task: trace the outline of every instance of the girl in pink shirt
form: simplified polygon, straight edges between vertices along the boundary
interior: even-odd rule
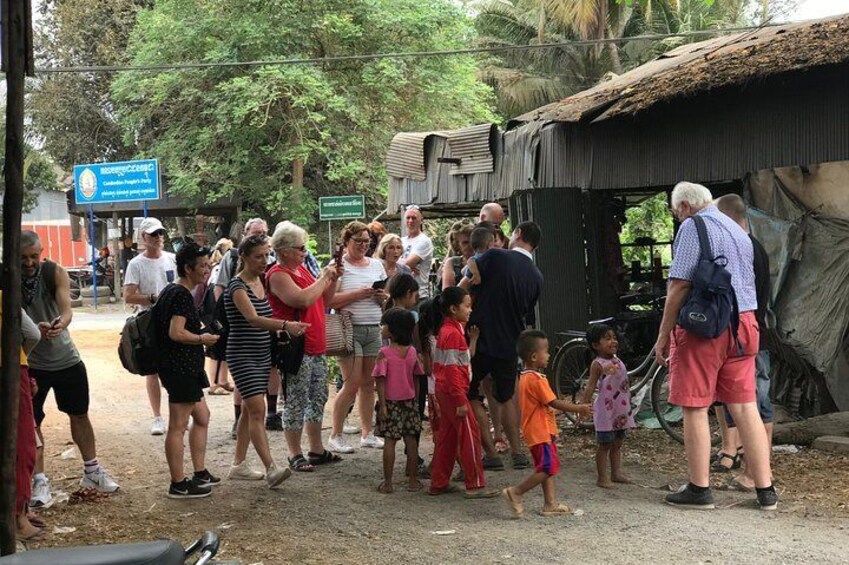
[[[384,479],[378,487],[378,491],[385,494],[393,492],[393,471],[395,460],[395,447],[398,440],[403,439],[406,447],[407,461],[408,491],[421,491],[422,485],[418,478],[418,436],[421,431],[421,420],[418,408],[416,378],[424,373],[412,342],[416,322],[412,313],[401,308],[391,308],[384,313],[381,320],[382,338],[390,340],[390,345],[381,348],[373,373],[376,379],[379,403],[379,409],[375,434],[384,439],[383,460]]]

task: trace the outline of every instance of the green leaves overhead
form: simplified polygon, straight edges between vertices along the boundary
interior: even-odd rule
[[[213,199],[222,196],[241,195],[248,209],[272,220],[285,218],[311,226],[316,202],[319,195],[365,193],[373,203],[382,197],[386,185],[384,161],[389,141],[399,131],[454,128],[493,120],[490,89],[477,81],[474,61],[467,56],[423,59],[356,61],[323,64],[204,69],[172,73],[122,73],[112,85],[127,143],[137,142],[141,154],[161,159],[172,193]],[[378,53],[464,48],[472,32],[469,19],[448,0],[363,0],[345,1],[161,0],[152,9],[141,12],[128,49],[131,61],[137,65],[197,61],[238,61],[326,57]],[[303,190],[294,172],[298,162],[304,163]]]

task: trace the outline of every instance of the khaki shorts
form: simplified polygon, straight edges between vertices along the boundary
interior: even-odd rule
[[[353,357],[377,357],[382,345],[381,331],[379,325],[353,325],[353,344],[354,348]]]

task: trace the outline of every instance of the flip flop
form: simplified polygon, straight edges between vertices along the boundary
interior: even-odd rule
[[[27,516],[27,518],[32,525],[38,528],[45,528],[47,523],[38,516],[33,514]]]
[[[17,541],[25,543],[35,541],[40,541],[46,537],[46,531],[41,528],[37,528],[37,530],[33,533],[28,536],[24,536],[16,534]]]
[[[485,499],[497,497],[502,493],[496,490],[487,490],[484,488],[480,489],[475,489],[470,491],[466,490],[464,494],[464,498],[473,500],[480,499]]]
[[[504,488],[501,493],[510,506],[516,517],[520,517],[524,514],[524,509],[522,501],[516,501],[513,496],[509,488]]]
[[[428,491],[428,495],[433,496],[437,496],[445,494],[457,493],[460,489],[454,485],[450,485],[442,489],[436,490],[432,489]]]
[[[214,388],[210,386],[209,393],[211,395],[227,395],[231,394],[230,392],[223,387],[219,386],[218,386]]]
[[[755,488],[748,487],[740,482],[737,477],[733,477],[728,484],[728,489],[731,490],[748,493],[751,493],[755,491]]]
[[[390,494],[394,492],[394,488],[391,484],[387,485],[386,481],[382,481],[378,486],[376,490],[381,493],[384,494]]]
[[[564,504],[560,504],[556,509],[547,511],[540,511],[540,515],[547,517],[556,516],[571,516],[572,512],[571,508]]]
[[[409,492],[418,492],[422,490],[424,486],[419,480],[415,486],[410,486],[409,483],[406,489]]]

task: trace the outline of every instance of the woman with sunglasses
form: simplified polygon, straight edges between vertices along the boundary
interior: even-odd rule
[[[325,304],[332,300],[336,292],[336,282],[342,273],[342,267],[333,263],[325,268],[316,279],[305,264],[307,253],[307,231],[286,220],[277,225],[271,240],[277,261],[266,273],[269,300],[274,318],[310,324],[304,333],[303,356],[299,369],[283,375],[284,367],[279,367],[286,384],[286,400],[282,417],[284,431],[289,453],[289,465],[292,470],[303,472],[313,471],[315,466],[338,461],[340,457],[324,449],[321,432],[325,406],[328,398],[326,351],[326,327]],[[302,431],[306,429],[309,450],[306,457],[302,450]]]
[[[374,283],[386,280],[386,275],[382,262],[378,259],[365,256],[371,240],[367,225],[356,221],[348,223],[340,234],[345,255],[342,260],[344,273],[339,280],[336,293],[330,302],[329,307],[351,313],[354,329],[354,350],[351,355],[338,359],[344,384],[334,400],[332,433],[327,445],[330,450],[339,453],[350,453],[355,451],[343,435],[343,425],[349,409],[359,394],[358,404],[361,423],[361,447],[383,448],[383,440],[375,437],[372,430],[375,400],[374,380],[372,373],[376,358],[382,345],[380,327],[382,305],[387,299],[386,291],[374,288]]]

